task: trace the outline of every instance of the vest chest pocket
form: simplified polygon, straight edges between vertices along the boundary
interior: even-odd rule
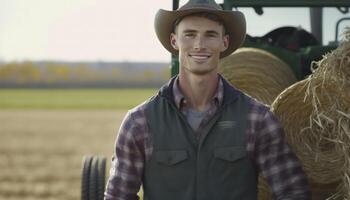
[[[216,148],[214,151],[214,157],[219,159],[227,161],[232,162],[239,160],[246,157],[246,151],[245,147],[235,146],[233,147],[224,147]]]
[[[175,165],[183,161],[187,160],[188,156],[187,151],[185,150],[177,150],[173,151],[158,151],[154,152],[155,159],[157,162],[162,164],[172,166],[170,165]]]

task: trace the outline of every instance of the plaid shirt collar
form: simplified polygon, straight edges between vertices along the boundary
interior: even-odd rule
[[[174,99],[175,104],[179,110],[183,110],[182,109],[187,107],[187,101],[181,90],[179,86],[179,77],[176,77],[175,81],[172,88]],[[212,103],[218,107],[222,104],[223,100],[224,92],[223,82],[221,77],[219,75],[218,77],[219,81],[215,92],[212,98],[211,104]]]

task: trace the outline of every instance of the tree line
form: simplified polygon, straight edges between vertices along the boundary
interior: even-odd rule
[[[160,85],[170,78],[170,67],[165,63],[163,67],[151,68],[146,65],[143,68],[142,63],[138,63],[139,67],[135,68],[126,65],[126,66],[111,63],[104,67],[105,66],[98,67],[94,66],[94,63],[81,63],[81,64],[65,62],[39,62],[26,61],[22,62],[18,62],[0,63],[0,87],[53,87],[57,86],[72,87],[109,87],[107,86],[116,87],[120,86],[123,87],[152,86],[156,86]]]

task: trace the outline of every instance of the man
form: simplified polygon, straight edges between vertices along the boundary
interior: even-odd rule
[[[138,200],[137,193],[142,184],[145,200],[257,200],[257,179],[259,172],[266,178],[276,199],[300,200],[309,199],[307,180],[298,160],[283,139],[283,131],[279,123],[268,108],[245,95],[227,83],[218,73],[219,60],[235,51],[242,43],[245,37],[245,20],[243,14],[237,11],[224,11],[212,0],[191,0],[176,11],[159,10],[155,19],[155,27],[157,35],[164,47],[172,53],[179,55],[179,75],[172,78],[169,83],[162,87],[157,95],[128,112],[119,130],[110,175],[105,194],[106,200]]]

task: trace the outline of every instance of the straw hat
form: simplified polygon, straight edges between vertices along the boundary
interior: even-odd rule
[[[246,30],[246,24],[244,15],[238,11],[232,11],[224,10],[213,0],[189,0],[189,2],[184,5],[177,10],[173,11],[169,11],[161,9],[158,11],[155,17],[155,30],[158,38],[164,47],[170,52],[176,55],[178,54],[178,51],[171,46],[170,39],[170,35],[174,29],[174,24],[177,19],[181,18],[194,13],[203,12],[215,14],[223,20],[226,32],[229,36],[229,45],[227,49],[219,55],[221,58],[230,55],[234,51],[241,46],[245,38]]]

